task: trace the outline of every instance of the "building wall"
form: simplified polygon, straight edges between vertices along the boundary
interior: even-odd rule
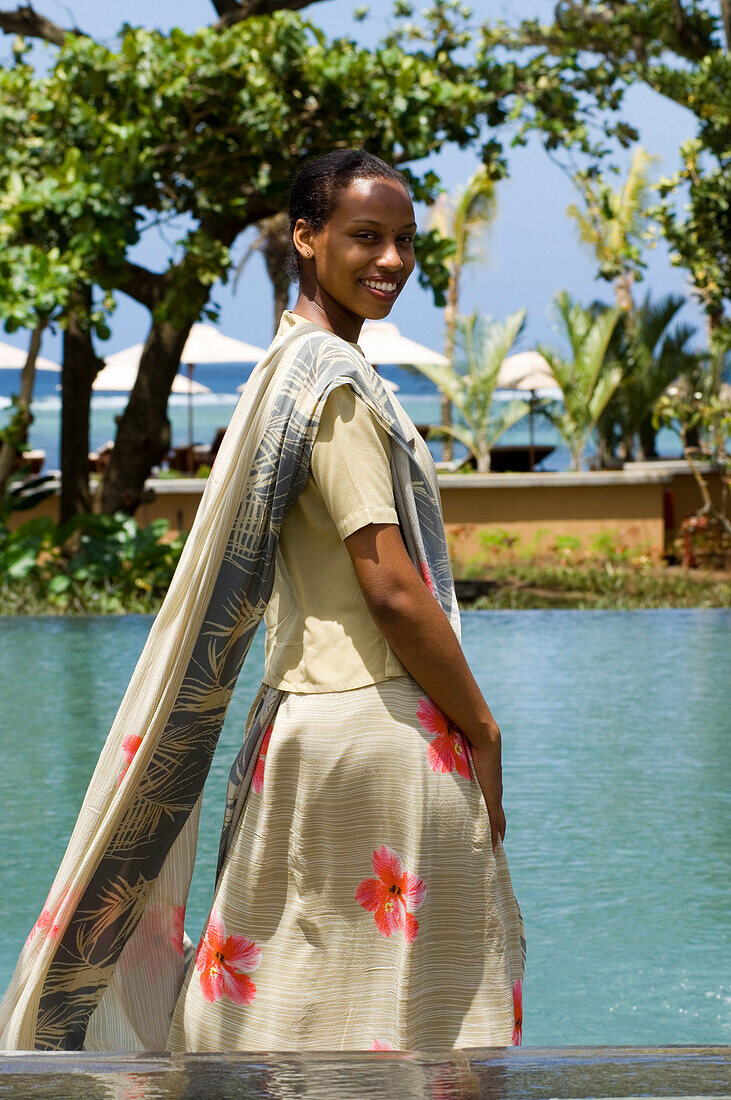
[[[580,539],[584,549],[599,535],[606,532],[618,537],[624,545],[661,553],[669,546],[680,522],[699,507],[701,499],[697,485],[685,463],[673,463],[615,471],[509,474],[444,475],[439,478],[445,524],[501,529],[525,542],[546,545],[558,536],[571,535]],[[205,484],[203,479],[149,480],[156,499],[139,507],[136,517],[143,526],[162,516],[175,530],[190,530]],[[58,516],[58,496],[43,501],[36,509],[12,514],[9,521],[12,528],[38,515]],[[719,472],[708,475],[713,498],[720,505],[722,484]]]

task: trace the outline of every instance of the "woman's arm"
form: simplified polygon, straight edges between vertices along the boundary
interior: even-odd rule
[[[398,526],[393,524],[369,524],[343,540],[352,560],[358,582],[374,620],[403,665],[433,701],[461,730],[470,744],[476,774],[486,802],[491,828],[493,851],[505,832],[505,818],[502,808],[501,737],[499,729],[470,670],[448,618],[419,575],[409,557]]]

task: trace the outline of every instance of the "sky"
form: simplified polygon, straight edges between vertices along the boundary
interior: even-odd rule
[[[485,262],[466,271],[460,301],[461,312],[477,310],[497,319],[524,307],[528,312],[527,323],[516,350],[526,350],[541,342],[557,343],[549,304],[558,289],[566,289],[585,304],[597,297],[612,301],[612,287],[597,278],[594,256],[578,242],[575,225],[566,215],[566,206],[577,199],[575,189],[565,173],[549,159],[537,140],[531,140],[527,147],[508,151],[510,177],[498,185],[498,215],[486,238]],[[216,19],[211,0],[77,0],[36,0],[35,9],[64,26],[74,24],[97,38],[112,41],[121,21],[168,30],[175,25],[189,31]],[[271,290],[261,258],[255,254],[248,263],[234,293],[231,284],[215,288],[213,298],[220,308],[218,327],[226,334],[265,347],[271,338],[272,310]],[[628,96],[626,114],[639,131],[642,144],[660,158],[653,171],[655,176],[673,172],[680,143],[695,132],[691,115],[648,90],[636,87]],[[393,0],[371,0],[369,19],[358,24],[351,17],[360,0],[325,0],[303,11],[330,36],[346,34],[370,46],[386,31]],[[439,350],[444,344],[444,320],[430,293],[418,286],[415,275],[402,293],[390,317],[406,335]],[[96,347],[101,356],[144,340],[149,324],[149,312],[120,293],[117,309],[111,319],[112,338]],[[649,266],[639,293],[651,290],[654,295],[688,292],[684,272],[671,266],[663,242],[645,256]],[[554,4],[545,0],[473,0],[476,16],[503,17],[512,21],[535,15],[550,19]],[[478,165],[477,151],[448,148],[430,161],[449,190],[463,183]],[[169,250],[155,229],[135,249],[133,259],[159,270],[164,268]],[[60,335],[46,334],[41,353],[58,361],[60,357]],[[234,250],[234,260],[240,259],[254,234],[250,231],[240,236]],[[6,342],[25,347],[29,336],[23,333],[1,336]],[[692,302],[684,309],[687,320],[700,325],[700,313]],[[0,43],[0,60],[9,56],[11,37]]]

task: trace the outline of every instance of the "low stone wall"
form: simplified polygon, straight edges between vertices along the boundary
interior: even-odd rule
[[[701,502],[699,489],[685,461],[637,464],[620,471],[439,475],[445,523],[449,525],[500,529],[530,545],[548,545],[558,536],[570,535],[579,539],[583,548],[588,548],[599,534],[610,534],[627,547],[639,548],[658,554],[668,548],[682,519],[696,511]],[[164,516],[175,530],[190,530],[206,482],[197,478],[149,479],[147,485],[155,498],[139,507],[136,518],[142,525]],[[35,510],[12,514],[10,524],[14,527],[36,515],[58,515],[58,497],[49,498]],[[713,497],[720,503],[722,478],[717,470],[706,474]]]

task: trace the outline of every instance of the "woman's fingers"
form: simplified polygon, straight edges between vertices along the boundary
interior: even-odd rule
[[[472,748],[472,757],[476,776],[485,800],[490,826],[492,848],[494,853],[497,847],[498,840],[504,838],[506,827],[505,815],[502,806],[502,779],[499,747],[491,746],[484,748]]]

